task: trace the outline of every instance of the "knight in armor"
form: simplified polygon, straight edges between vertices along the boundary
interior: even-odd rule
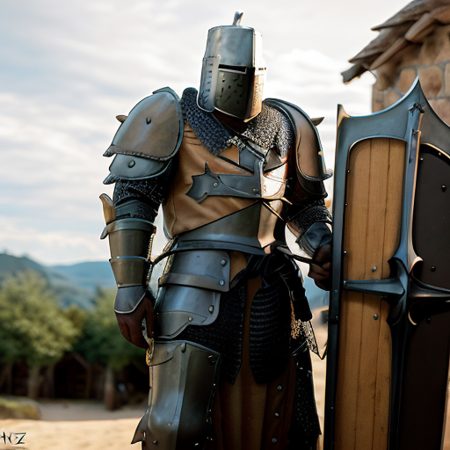
[[[266,69],[262,54],[261,35],[252,28],[239,25],[243,14],[237,13],[233,24],[209,29],[199,92],[193,88],[186,89],[180,99],[171,88],[160,89],[138,103],[127,116],[117,116],[121,124],[105,156],[114,156],[105,184],[115,184],[113,201],[105,194],[101,195],[107,224],[102,237],[109,236],[112,265],[118,288],[114,309],[123,335],[134,344],[146,348],[150,374],[149,406],[136,431],[133,442],[141,441],[143,449],[175,450],[205,448],[210,450],[315,449],[320,430],[315,404],[309,351],[316,345],[310,323],[311,315],[297,266],[292,259],[285,240],[285,224],[295,234],[298,244],[312,259],[310,274],[321,288],[328,288],[330,257],[330,216],[324,204],[325,192],[323,181],[327,176],[319,137],[313,121],[298,107],[283,100],[261,99]],[[155,228],[154,223],[160,204],[163,210],[165,229],[169,242],[162,255],[152,261],[150,253]],[[149,274],[153,265],[165,257],[167,261],[156,300],[148,288]]]

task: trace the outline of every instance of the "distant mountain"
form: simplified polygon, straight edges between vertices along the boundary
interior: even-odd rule
[[[113,288],[117,286],[114,279],[112,270],[108,261],[102,261],[100,262],[84,262],[71,265],[65,265],[51,266],[50,268],[53,272],[65,277],[80,288],[86,289],[93,293],[97,287],[108,288]]]
[[[18,257],[7,254],[0,254],[0,287],[8,276],[29,270],[35,271],[44,277],[47,281],[50,287],[55,293],[61,305],[64,307],[74,304],[86,309],[92,308],[92,300],[97,286],[104,288],[111,288],[116,287],[110,266],[108,262],[88,262],[65,266],[58,266],[50,267],[42,265],[34,261],[27,257]]]

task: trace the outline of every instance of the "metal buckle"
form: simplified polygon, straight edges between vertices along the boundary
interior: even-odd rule
[[[147,340],[149,347],[146,351],[146,362],[148,366],[151,366],[151,363],[153,358],[155,346],[155,343],[153,338],[151,338]]]
[[[147,331],[147,326],[145,318],[142,321],[142,332],[143,336],[147,343],[148,343],[149,347],[146,351],[146,362],[149,367],[153,358],[155,347],[155,342],[153,337],[149,337]]]

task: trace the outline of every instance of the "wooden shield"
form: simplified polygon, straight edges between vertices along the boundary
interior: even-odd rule
[[[333,280],[330,300],[324,446],[326,450],[407,450],[416,449],[441,450],[445,437],[446,396],[449,369],[450,309],[450,128],[432,111],[417,80],[409,92],[397,103],[385,111],[362,117],[350,117],[339,106],[333,213],[334,219],[333,262]]]

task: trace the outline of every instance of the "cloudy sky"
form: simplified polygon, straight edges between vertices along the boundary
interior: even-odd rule
[[[53,0],[2,0],[0,6],[0,249],[15,255],[27,255],[45,264],[68,263],[109,258],[107,244],[98,240],[103,224],[99,193],[106,192],[111,195],[111,188],[102,186],[110,161],[102,156],[118,126],[115,115],[128,113],[135,103],[158,88],[169,86],[180,94],[186,86],[198,86],[207,30],[213,26],[231,23],[236,10],[245,11],[243,25],[253,26],[264,35],[264,55],[269,69],[264,96],[283,98],[299,105],[312,117],[325,116],[327,120],[319,127],[329,167],[333,167],[335,115],[338,102],[352,115],[368,114],[370,110],[372,75],[368,73],[348,86],[342,85],[340,72],[350,66],[346,61],[377,35],[369,28],[382,22],[406,5],[406,0],[363,1],[359,0],[271,0],[164,0],[78,0],[72,3]]]

